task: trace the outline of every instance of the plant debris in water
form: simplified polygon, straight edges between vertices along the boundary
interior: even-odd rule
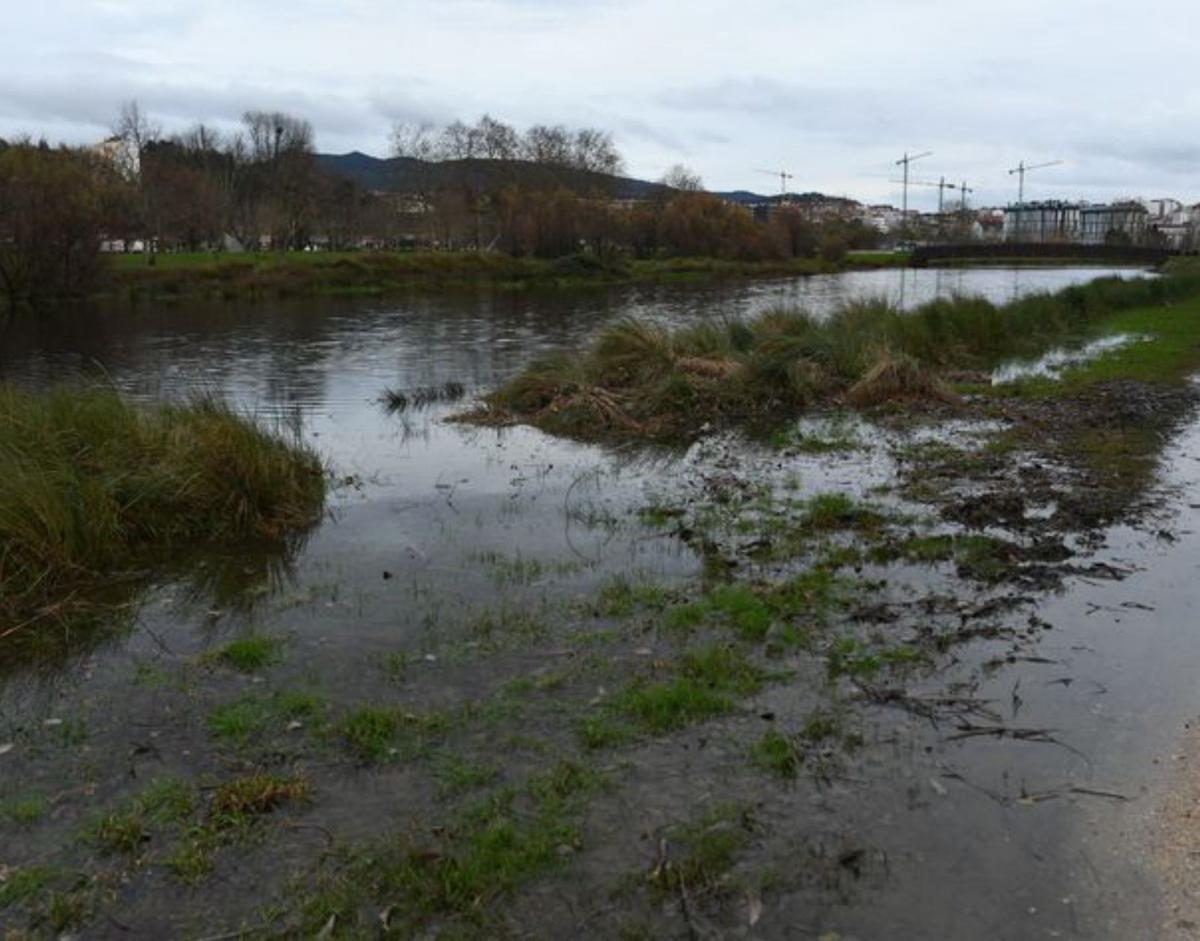
[[[434,404],[460,401],[466,393],[466,388],[462,383],[455,381],[448,381],[438,386],[423,386],[405,390],[389,388],[385,390],[379,399],[389,414],[399,414],[409,410],[422,409]]]

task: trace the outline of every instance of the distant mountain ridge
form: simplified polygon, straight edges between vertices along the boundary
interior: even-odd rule
[[[378,158],[357,151],[344,154],[317,154],[317,165],[329,174],[348,179],[368,190],[378,192],[415,192],[423,189],[468,181],[486,191],[516,182],[528,185],[550,185],[560,183],[582,191],[597,190],[619,199],[644,199],[670,190],[665,185],[632,178],[516,160],[468,159],[429,162],[407,157]]]
[[[605,193],[613,198],[639,200],[672,191],[664,184],[627,177],[545,165],[516,160],[470,159],[430,162],[408,157],[380,158],[355,151],[344,154],[317,154],[317,165],[327,173],[350,180],[367,190],[377,192],[410,192],[468,181],[485,190],[516,182],[528,185],[546,185],[563,184],[582,191],[594,190]],[[855,201],[813,193],[768,196],[744,190],[711,193],[724,200],[747,205],[786,201],[797,202],[843,202],[851,206]]]

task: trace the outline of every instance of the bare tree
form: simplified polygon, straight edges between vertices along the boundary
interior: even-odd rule
[[[267,197],[272,245],[280,249],[305,247],[314,211],[316,177],[312,126],[307,121],[279,112],[249,111],[243,117],[249,154],[257,172],[253,175]]]
[[[252,158],[259,161],[269,161],[289,153],[313,153],[313,131],[309,122],[280,112],[248,111],[242,117]]]
[[[222,138],[218,131],[202,123],[197,123],[186,131],[174,137],[175,143],[183,149],[194,155],[201,155],[213,153],[219,151],[222,145]]]
[[[659,181],[664,185],[683,192],[698,192],[703,191],[703,183],[700,176],[684,164],[677,163],[668,168]]]
[[[398,157],[427,161],[435,159],[436,143],[434,135],[435,129],[433,124],[426,122],[419,123],[397,123],[393,126],[391,134],[391,155]]]
[[[545,125],[533,125],[525,133],[521,142],[521,156],[528,161],[545,165],[570,166],[572,162],[572,139],[569,131],[562,125],[549,126]]]
[[[611,134],[593,128],[582,128],[574,134],[570,164],[578,169],[611,175],[619,173],[622,168],[623,161],[612,140]]]
[[[474,158],[479,147],[479,135],[477,129],[466,125],[461,121],[456,120],[442,129],[437,142],[437,157],[442,160],[457,160]]]
[[[136,182],[140,171],[141,158],[147,146],[157,141],[161,136],[161,128],[149,119],[135,99],[122,104],[118,117],[112,127],[113,136],[121,141],[117,160],[118,168],[124,177],[128,180]]]
[[[513,127],[484,114],[477,123],[476,130],[479,140],[480,155],[488,159],[499,160],[511,160],[517,158],[520,147],[520,140]]]
[[[144,113],[135,99],[122,104],[118,117],[112,128],[114,136],[119,142],[116,158],[116,165],[119,173],[133,188],[136,194],[135,225],[141,230],[151,265],[155,262],[154,255],[158,233],[158,222],[153,216],[151,201],[142,170],[142,164],[147,148],[157,142],[161,135],[161,128]]]

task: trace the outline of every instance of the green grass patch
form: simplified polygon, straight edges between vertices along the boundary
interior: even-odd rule
[[[252,633],[229,642],[204,658],[210,662],[219,662],[245,673],[257,672],[281,660],[283,642],[281,638],[264,634]]]
[[[164,777],[156,779],[137,796],[136,803],[139,810],[151,823],[158,824],[183,823],[193,816],[197,808],[197,799],[194,790],[187,782],[175,777]]]
[[[861,532],[877,530],[885,523],[885,517],[879,510],[861,503],[845,493],[816,494],[808,500],[799,524],[801,529],[819,532],[853,530]]]
[[[759,767],[782,779],[789,780],[795,779],[803,762],[803,758],[792,739],[782,733],[772,729],[764,733],[751,747],[750,753],[752,762]]]
[[[733,712],[737,699],[753,694],[762,687],[764,673],[749,661],[742,652],[733,647],[714,645],[685,653],[680,659],[675,677],[665,682],[636,681],[614,696],[606,706],[611,713],[634,723],[644,731],[659,734],[675,730],[690,724]]]
[[[213,870],[216,854],[222,846],[247,838],[262,817],[290,804],[302,803],[310,799],[311,787],[306,777],[298,773],[284,775],[271,772],[259,772],[225,781],[216,787],[203,817],[197,817],[195,804],[187,815],[191,821],[179,838],[160,858],[162,863],[180,883],[192,887],[201,884]],[[177,823],[185,822],[182,800],[175,800],[172,808],[178,812]]]
[[[369,705],[363,705],[345,714],[337,725],[337,731],[346,746],[357,759],[365,763],[377,763],[383,761],[392,753],[400,726],[400,717],[395,709]]]
[[[671,594],[666,588],[656,583],[633,579],[623,575],[617,575],[607,582],[600,589],[598,611],[603,616],[615,618],[626,618],[641,610],[660,611],[670,603]]]
[[[444,929],[452,923],[472,936],[494,936],[501,923],[505,898],[574,854],[582,839],[579,819],[589,799],[604,783],[596,773],[572,759],[562,759],[547,770],[529,777],[522,787],[507,787],[464,806],[429,839],[403,835],[343,853],[338,870],[305,888],[298,909],[297,935],[313,936],[332,919],[349,937],[376,933],[380,927],[379,912],[383,911],[383,931],[400,936],[420,936],[422,927],[436,919]]]
[[[467,623],[467,630],[475,638],[494,643],[513,639],[528,640],[544,636],[549,628],[544,618],[539,613],[520,606],[513,606],[502,602],[497,608],[490,608],[479,613]]]
[[[500,772],[496,766],[488,763],[472,761],[451,753],[444,753],[434,758],[434,776],[437,783],[439,797],[445,798],[455,797],[470,791],[486,787],[496,780]]]
[[[748,813],[736,804],[727,803],[716,806],[697,819],[669,830],[667,834],[668,858],[650,874],[650,883],[657,896],[661,898],[685,892],[695,895],[711,890],[735,865],[738,853],[750,842],[753,825]]]
[[[786,642],[802,645],[810,627],[822,625],[835,608],[844,604],[851,595],[853,581],[839,577],[831,566],[821,564],[775,585],[760,585],[738,582],[716,586],[696,601],[673,606],[666,611],[664,624],[675,631],[688,632],[709,624],[726,625],[740,639],[756,643],[767,641]]]
[[[244,745],[250,738],[266,729],[270,721],[270,712],[264,700],[258,697],[246,696],[214,708],[207,717],[207,724],[210,732],[218,738],[227,740],[239,745]]]
[[[836,640],[827,652],[827,669],[831,678],[846,676],[853,678],[868,679],[889,668],[901,668],[928,661],[927,654],[921,648],[905,645],[872,645],[849,637]]]
[[[9,870],[5,879],[0,882],[0,910],[31,901],[55,879],[55,871],[46,866],[25,866]]]
[[[207,723],[210,732],[216,737],[244,746],[250,739],[269,731],[283,732],[290,722],[300,722],[319,729],[325,724],[325,702],[319,694],[304,690],[283,690],[267,696],[250,693],[214,707],[208,714]]]
[[[617,283],[792,276],[843,270],[903,266],[908,256],[883,253],[855,253],[837,262],[806,258],[761,262],[711,258],[638,259],[631,262],[601,259],[590,253],[578,253],[555,259],[512,257],[500,252],[363,251],[289,252],[190,252],[107,256],[109,271],[105,293],[109,298],[134,300],[152,298],[167,300],[191,297],[256,299],[300,295],[381,295],[397,292],[444,290],[477,290],[482,284],[497,289],[565,288]]]
[[[137,808],[109,813],[98,819],[92,828],[90,834],[91,840],[101,852],[109,855],[122,854],[133,854],[139,851],[141,847],[150,837],[144,816]]]
[[[23,795],[0,799],[0,821],[21,825],[27,825],[35,823],[43,818],[48,811],[49,806],[45,798],[38,795]]]

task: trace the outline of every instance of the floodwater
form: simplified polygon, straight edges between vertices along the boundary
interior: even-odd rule
[[[591,591],[613,575],[635,573],[682,584],[698,576],[702,562],[690,547],[636,525],[636,511],[719,471],[730,450],[697,445],[684,454],[600,448],[553,439],[531,429],[487,430],[444,423],[454,402],[390,415],[378,400],[386,387],[404,392],[458,382],[469,396],[501,382],[539,352],[575,347],[604,324],[631,314],[679,324],[700,317],[743,315],[783,303],[825,313],[846,299],[884,296],[908,306],[946,293],[981,294],[999,302],[1112,273],[1093,268],[886,271],[731,285],[604,288],[567,294],[485,294],[383,301],[313,300],[226,306],[157,306],[10,324],[0,349],[0,378],[36,386],[82,374],[97,375],[139,397],[180,396],[204,389],[298,430],[321,451],[339,481],[328,518],[286,562],[252,557],[208,561],[212,578],[159,585],[139,613],[142,628],[87,651],[53,675],[11,673],[0,692],[0,736],[80,705],[122,702],[132,669],[157,656],[184,657],[218,644],[247,625],[266,625],[295,639],[284,670],[303,677],[316,662],[330,688],[366,688],[362,665],[393,650],[438,650],[439,630],[512,604],[549,604]],[[1074,580],[1061,593],[1036,600],[1037,617],[1051,624],[1033,661],[980,675],[977,660],[938,678],[944,685],[960,679],[1021,727],[1053,730],[1055,742],[947,738],[945,730],[902,713],[871,718],[871,749],[848,780],[775,803],[774,823],[798,818],[831,839],[854,833],[876,862],[864,886],[815,903],[811,889],[783,896],[754,936],[872,938],[1126,938],[1155,936],[1154,873],[1139,853],[1159,772],[1193,703],[1200,653],[1189,617],[1200,537],[1190,505],[1200,504],[1200,427],[1193,427],[1170,449],[1161,479],[1172,510],[1171,521],[1111,530],[1096,556],[1133,573],[1120,583]],[[868,492],[895,473],[890,456],[876,452],[806,457],[797,465],[806,490]],[[373,834],[380,793],[348,786],[342,809],[330,811],[350,834]],[[685,779],[650,783],[626,809],[652,817],[688,791]],[[125,742],[114,724],[94,731],[95,742]],[[433,696],[471,695],[469,671],[462,688],[440,687]],[[772,708],[792,712],[782,690]]]
[[[470,554],[497,553],[578,563],[546,590],[577,591],[630,568],[683,577],[696,571],[692,553],[664,542],[615,538],[613,524],[643,505],[663,475],[689,473],[689,459],[637,450],[620,453],[554,439],[527,428],[492,431],[443,423],[462,403],[440,403],[404,414],[389,414],[379,400],[386,388],[405,392],[460,382],[468,398],[503,381],[540,353],[576,348],[605,324],[626,316],[649,317],[674,325],[706,318],[744,316],[775,306],[799,307],[820,316],[853,299],[882,298],[910,307],[939,296],[978,294],[998,303],[1104,276],[1138,276],[1138,269],[1068,268],[882,270],[720,285],[658,285],[536,293],[486,293],[378,301],[319,299],[236,305],[154,305],[9,323],[0,346],[0,378],[35,387],[85,374],[149,399],[212,391],[267,420],[300,429],[343,483],[333,496],[331,519],[313,535],[289,572],[292,584],[338,583],[342,597],[357,597],[354,643],[393,642],[396,629],[385,602],[403,586],[433,578],[455,582],[456,590],[429,603],[466,608],[492,596],[490,574]],[[380,585],[381,571],[396,577]]]

